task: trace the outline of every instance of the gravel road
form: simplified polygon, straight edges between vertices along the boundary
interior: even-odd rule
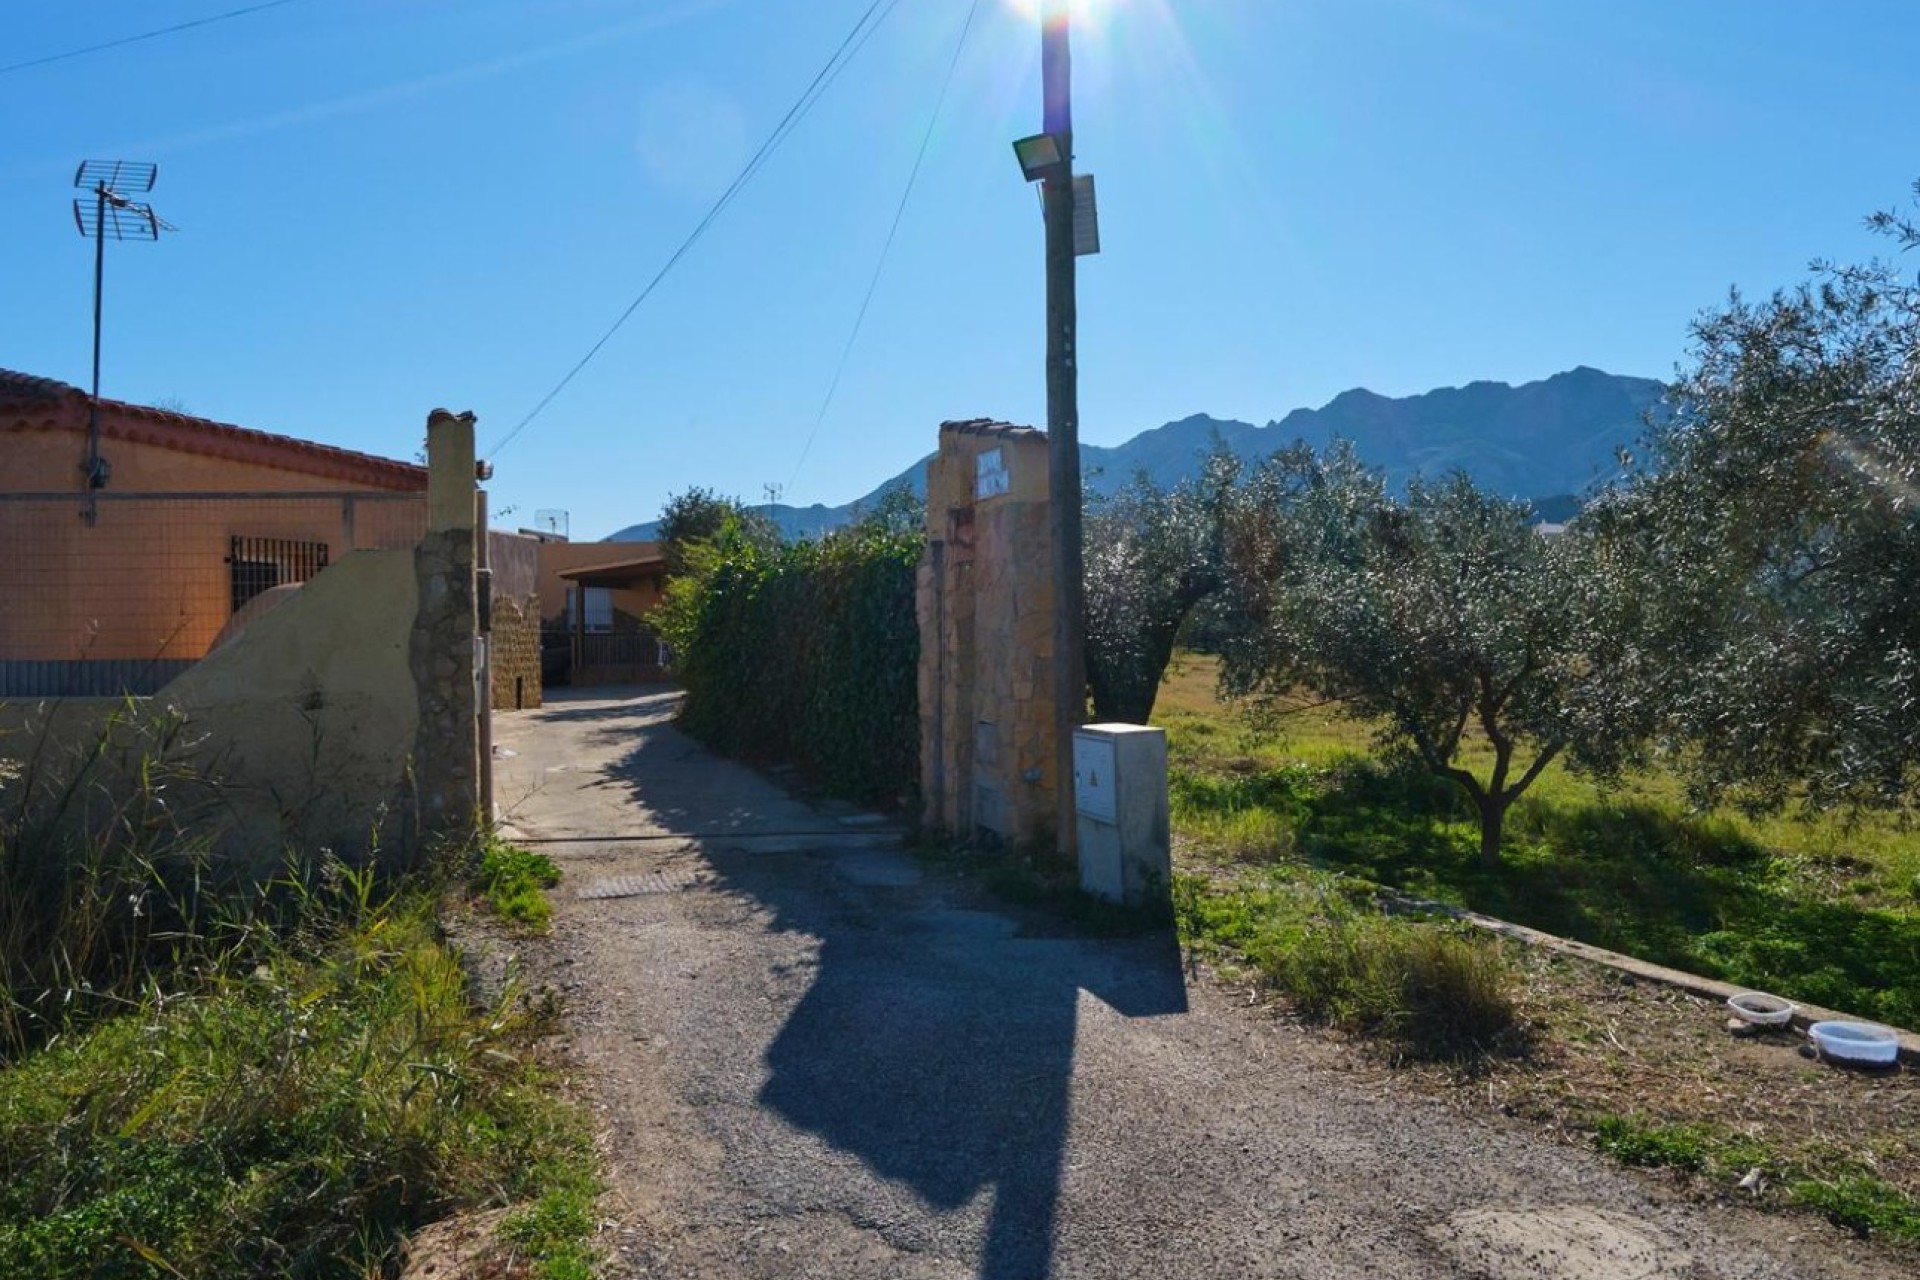
[[[619,1275],[715,1280],[751,1277],[924,1280],[1073,1278],[1482,1277],[1488,1280],[1754,1280],[1905,1275],[1903,1270],[1820,1224],[1697,1202],[1494,1113],[1478,1117],[1399,1092],[1390,1076],[1351,1069],[1354,1050],[1250,1008],[1184,967],[1171,938],[1083,939],[987,898],[964,878],[918,864],[858,813],[810,807],[750,771],[709,756],[670,726],[671,694],[560,697],[543,710],[496,718],[498,791],[510,822],[564,867],[552,943],[533,947],[527,962],[560,984],[612,1177],[607,1236]]]

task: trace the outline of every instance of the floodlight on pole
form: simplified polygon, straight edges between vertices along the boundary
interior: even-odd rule
[[[98,515],[91,495],[106,486],[111,471],[100,452],[98,415],[100,380],[104,254],[106,240],[157,240],[161,232],[176,229],[155,213],[151,206],[130,199],[127,192],[144,193],[153,189],[158,168],[149,162],[83,161],[75,172],[74,186],[90,191],[92,196],[73,199],[74,222],[81,236],[95,240],[92,376],[90,395],[87,453],[81,465],[90,497],[86,518],[91,525]]]
[[[1067,160],[1059,137],[1051,133],[1042,133],[1014,141],[1013,148],[1027,182],[1037,182],[1062,175],[1067,169]]]

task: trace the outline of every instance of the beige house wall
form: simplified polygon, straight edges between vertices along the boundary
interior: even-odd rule
[[[640,559],[658,552],[658,543],[584,543],[543,541],[538,544],[539,564],[538,590],[540,618],[548,625],[556,627],[566,611],[568,584],[558,576],[564,571],[628,559]],[[612,601],[616,616],[623,614],[634,620],[645,618],[660,602],[661,589],[658,582],[649,582],[639,587],[612,591]]]
[[[106,437],[100,449],[111,465],[110,492],[276,491],[330,491],[387,487],[359,479],[346,479],[314,474],[311,468],[265,465],[258,462],[193,452],[154,442]],[[5,492],[74,493],[78,498],[86,492],[80,464],[86,450],[85,430],[61,427],[42,430],[15,430],[4,437]]]
[[[52,427],[42,430],[10,430],[0,437],[0,494],[72,493],[72,504],[0,501],[0,598],[0,660],[139,660],[200,658],[231,616],[230,538],[238,536],[325,544],[330,562],[357,548],[406,547],[418,538],[423,518],[411,502],[362,502],[348,508],[326,499],[330,493],[363,492],[376,487],[366,477],[337,478],[129,439],[103,439],[102,451],[113,467],[108,499],[97,503],[92,523],[80,518],[89,507],[78,462],[85,450],[85,431]],[[123,501],[112,494],[301,492],[314,494],[313,501]]]
[[[1020,842],[1044,840],[1052,834],[1057,778],[1053,713],[1051,545],[1046,435],[1032,429],[980,422],[943,424],[937,456],[928,464],[928,545],[918,573],[922,785],[927,825],[968,838],[983,833]],[[999,459],[983,489],[981,457],[996,454]]]

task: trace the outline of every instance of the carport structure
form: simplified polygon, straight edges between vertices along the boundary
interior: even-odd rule
[[[619,558],[560,570],[557,575],[572,591],[570,652],[572,684],[576,687],[649,683],[666,679],[669,655],[642,617],[658,601],[665,585],[666,561],[658,549],[650,545],[648,550]],[[607,631],[590,630],[586,602],[590,588],[607,591],[613,600]]]

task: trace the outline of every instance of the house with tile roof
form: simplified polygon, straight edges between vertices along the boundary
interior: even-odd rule
[[[152,693],[288,590],[353,549],[416,546],[425,526],[425,466],[147,406],[103,399],[95,409],[85,391],[53,379],[0,370],[0,670],[0,697]]]

